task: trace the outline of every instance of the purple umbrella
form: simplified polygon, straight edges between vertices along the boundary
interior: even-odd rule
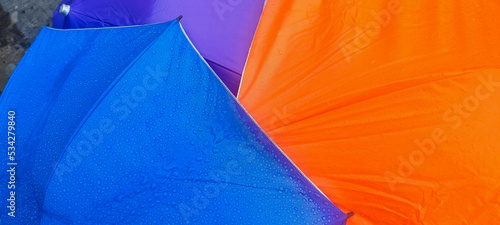
[[[231,91],[236,94],[239,86],[241,75],[255,31],[258,22],[263,9],[265,0],[215,0],[211,1],[203,0],[63,0],[54,12],[53,27],[65,29],[136,25],[159,23],[171,20],[183,14],[183,25],[194,44],[212,68]]]

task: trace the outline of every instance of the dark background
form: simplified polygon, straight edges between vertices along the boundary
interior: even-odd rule
[[[2,92],[7,82],[19,61],[20,61],[26,51],[33,42],[43,26],[51,26],[52,22],[52,13],[58,5],[61,0],[0,0],[0,93]]]

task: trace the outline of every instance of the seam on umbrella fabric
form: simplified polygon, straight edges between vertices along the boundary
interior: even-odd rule
[[[144,54],[156,41],[170,29],[172,25],[175,21],[164,22],[167,23],[171,23],[169,26],[165,28],[164,32],[160,35],[140,53],[118,76],[108,88],[104,92],[99,98],[89,111],[72,135],[63,151],[57,160],[57,164],[52,171],[45,185],[43,192],[43,197],[42,204],[40,209],[43,213],[44,207],[46,192],[48,187],[51,182],[56,170],[60,164],[62,159],[71,143],[82,128],[83,126],[93,113],[95,110],[109,93],[115,86],[123,77],[127,72]]]

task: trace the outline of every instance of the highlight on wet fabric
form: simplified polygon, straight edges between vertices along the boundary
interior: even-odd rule
[[[347,221],[348,225],[415,224],[500,224],[499,189],[500,138],[497,130],[500,125],[500,69],[500,18],[500,5],[495,1],[408,1],[386,0],[344,1],[268,0],[251,49],[238,98],[249,113],[302,171],[342,210],[356,214]]]
[[[0,142],[2,147],[9,150],[9,157],[0,157],[0,163],[5,170],[15,168],[15,183],[0,187],[2,193],[15,192],[15,208],[1,207],[1,224],[37,224],[41,217],[40,205],[44,198],[43,194],[47,181],[72,134],[90,109],[117,76],[143,51],[170,26],[170,22],[161,24],[113,29],[98,29],[69,31],[44,28],[17,67],[2,95],[0,102],[0,112],[7,116],[10,111],[14,113],[13,121],[3,119],[0,123],[7,130],[10,124],[14,123],[10,136],[15,137],[15,141],[1,138]],[[0,180],[6,184],[12,179],[9,173],[0,173]],[[15,218],[7,214],[14,211]],[[7,165],[7,163],[17,163],[17,165]]]
[[[113,81],[84,118],[74,132],[57,162],[43,194],[41,205],[41,224],[203,224],[345,224],[346,215],[331,203],[294,165],[254,122],[199,55],[185,35],[179,23],[175,21]]]
[[[241,0],[216,0],[212,1],[198,0],[181,1],[177,0],[117,0],[113,1],[105,0],[62,0],[53,14],[53,27],[65,29],[103,27],[151,24],[169,21],[181,15],[186,32],[202,55],[216,73],[230,90],[236,95],[239,86],[242,72],[254,34],[264,6],[264,0],[245,1]]]

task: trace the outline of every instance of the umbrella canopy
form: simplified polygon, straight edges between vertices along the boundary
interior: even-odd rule
[[[356,213],[347,224],[500,224],[499,188],[500,184],[500,134],[497,130],[500,125],[500,41],[499,4],[494,1],[384,1],[380,0],[350,1],[268,0],[249,57],[238,98],[242,104],[270,136],[310,179],[342,209]]]
[[[19,184],[16,218],[7,215],[9,208],[2,209],[2,223],[11,224],[182,224],[186,223],[207,224],[345,224],[346,215],[337,208],[308,180],[255,123],[216,76],[191,43],[177,20],[168,23],[114,29],[60,30],[44,28],[16,70],[3,95],[0,104],[1,112],[15,111],[17,139],[16,162],[16,178]],[[2,181],[7,182],[8,176],[2,173]],[[2,140],[2,146],[7,146],[6,140]],[[124,44],[131,48],[117,47]],[[4,157],[0,163],[7,163]]]
[[[241,76],[251,42],[264,5],[264,0],[242,1],[225,1],[219,0],[213,1],[197,0],[193,1],[161,0],[146,0],[142,1],[130,0],[84,0],[63,0],[59,6],[54,12],[53,27],[66,29],[133,25],[150,24],[168,21],[180,15],[184,16],[183,21],[186,31],[199,51],[215,72],[235,95],[239,86]]]
[[[1,113],[15,112],[15,157],[13,162],[20,162],[16,167],[16,182],[15,186],[17,209],[16,224],[30,224],[34,221],[39,221],[41,214],[40,209],[45,186],[57,162],[72,134],[88,112],[102,94],[122,71],[156,39],[168,28],[169,22],[157,25],[131,27],[116,29],[100,29],[67,31],[44,28],[21,61],[9,81],[1,97],[0,106]],[[2,207],[2,219],[10,218],[6,213],[7,208]],[[8,182],[8,174],[2,173],[2,182]],[[8,193],[14,191],[2,186],[2,193]],[[1,162],[5,166],[7,158],[1,157]],[[2,126],[8,127],[8,121],[2,121]],[[8,144],[6,139],[1,142],[3,147]]]

